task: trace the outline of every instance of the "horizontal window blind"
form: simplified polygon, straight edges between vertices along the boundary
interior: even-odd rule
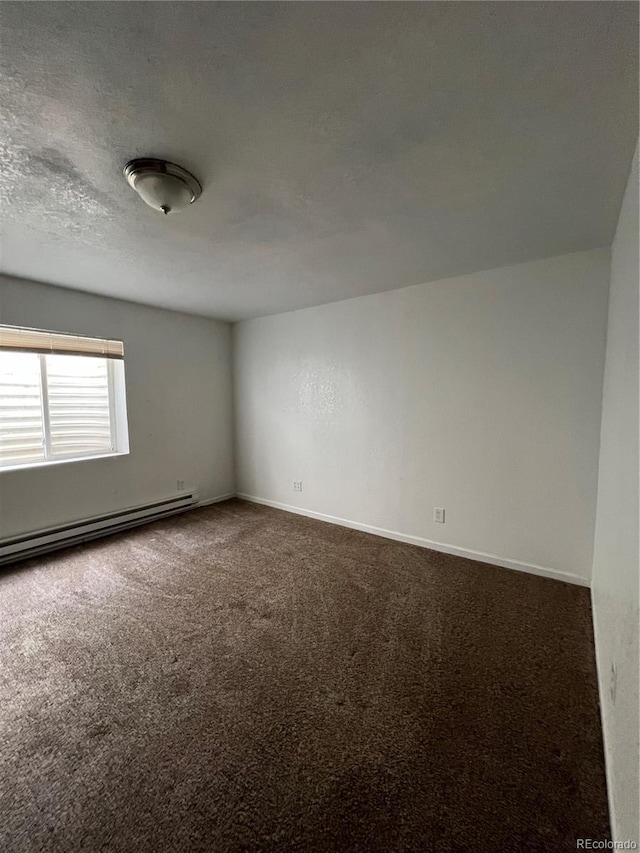
[[[0,325],[0,350],[30,352],[53,354],[69,354],[91,356],[101,356],[105,358],[124,358],[123,342],[119,341],[103,339]]]

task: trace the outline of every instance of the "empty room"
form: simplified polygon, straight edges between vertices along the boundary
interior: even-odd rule
[[[136,2],[6,2],[0,11],[0,849],[9,853],[529,853],[639,848],[639,445],[638,2]]]

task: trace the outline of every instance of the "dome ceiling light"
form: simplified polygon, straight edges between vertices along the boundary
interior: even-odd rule
[[[202,189],[197,179],[182,167],[164,160],[149,158],[132,159],[125,167],[123,173],[128,183],[140,196],[147,205],[167,215],[185,208],[201,196]]]

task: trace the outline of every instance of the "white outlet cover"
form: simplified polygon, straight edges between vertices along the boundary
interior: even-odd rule
[[[435,507],[434,510],[434,522],[441,523],[445,523],[445,508]]]

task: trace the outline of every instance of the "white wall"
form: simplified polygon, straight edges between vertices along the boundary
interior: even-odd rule
[[[609,253],[598,250],[523,264],[240,323],[234,327],[234,371],[238,492],[249,496],[483,554],[497,562],[530,564],[588,581],[591,573],[607,304]],[[446,524],[433,523],[433,507],[446,507]],[[292,480],[303,480],[303,494],[292,491]]]
[[[138,504],[176,494],[176,480],[184,480],[186,488],[197,488],[203,501],[234,491],[231,397],[230,326],[226,323],[0,276],[0,322],[124,340],[130,448],[128,456],[73,462],[23,470],[0,472],[0,538]]]
[[[611,277],[603,403],[598,494],[592,591],[597,655],[613,830],[615,840],[632,839],[640,843],[638,770],[640,763],[638,742],[639,726],[639,538],[639,451],[639,277],[638,155],[636,151],[612,250]],[[616,667],[615,700],[612,695],[612,664]]]

